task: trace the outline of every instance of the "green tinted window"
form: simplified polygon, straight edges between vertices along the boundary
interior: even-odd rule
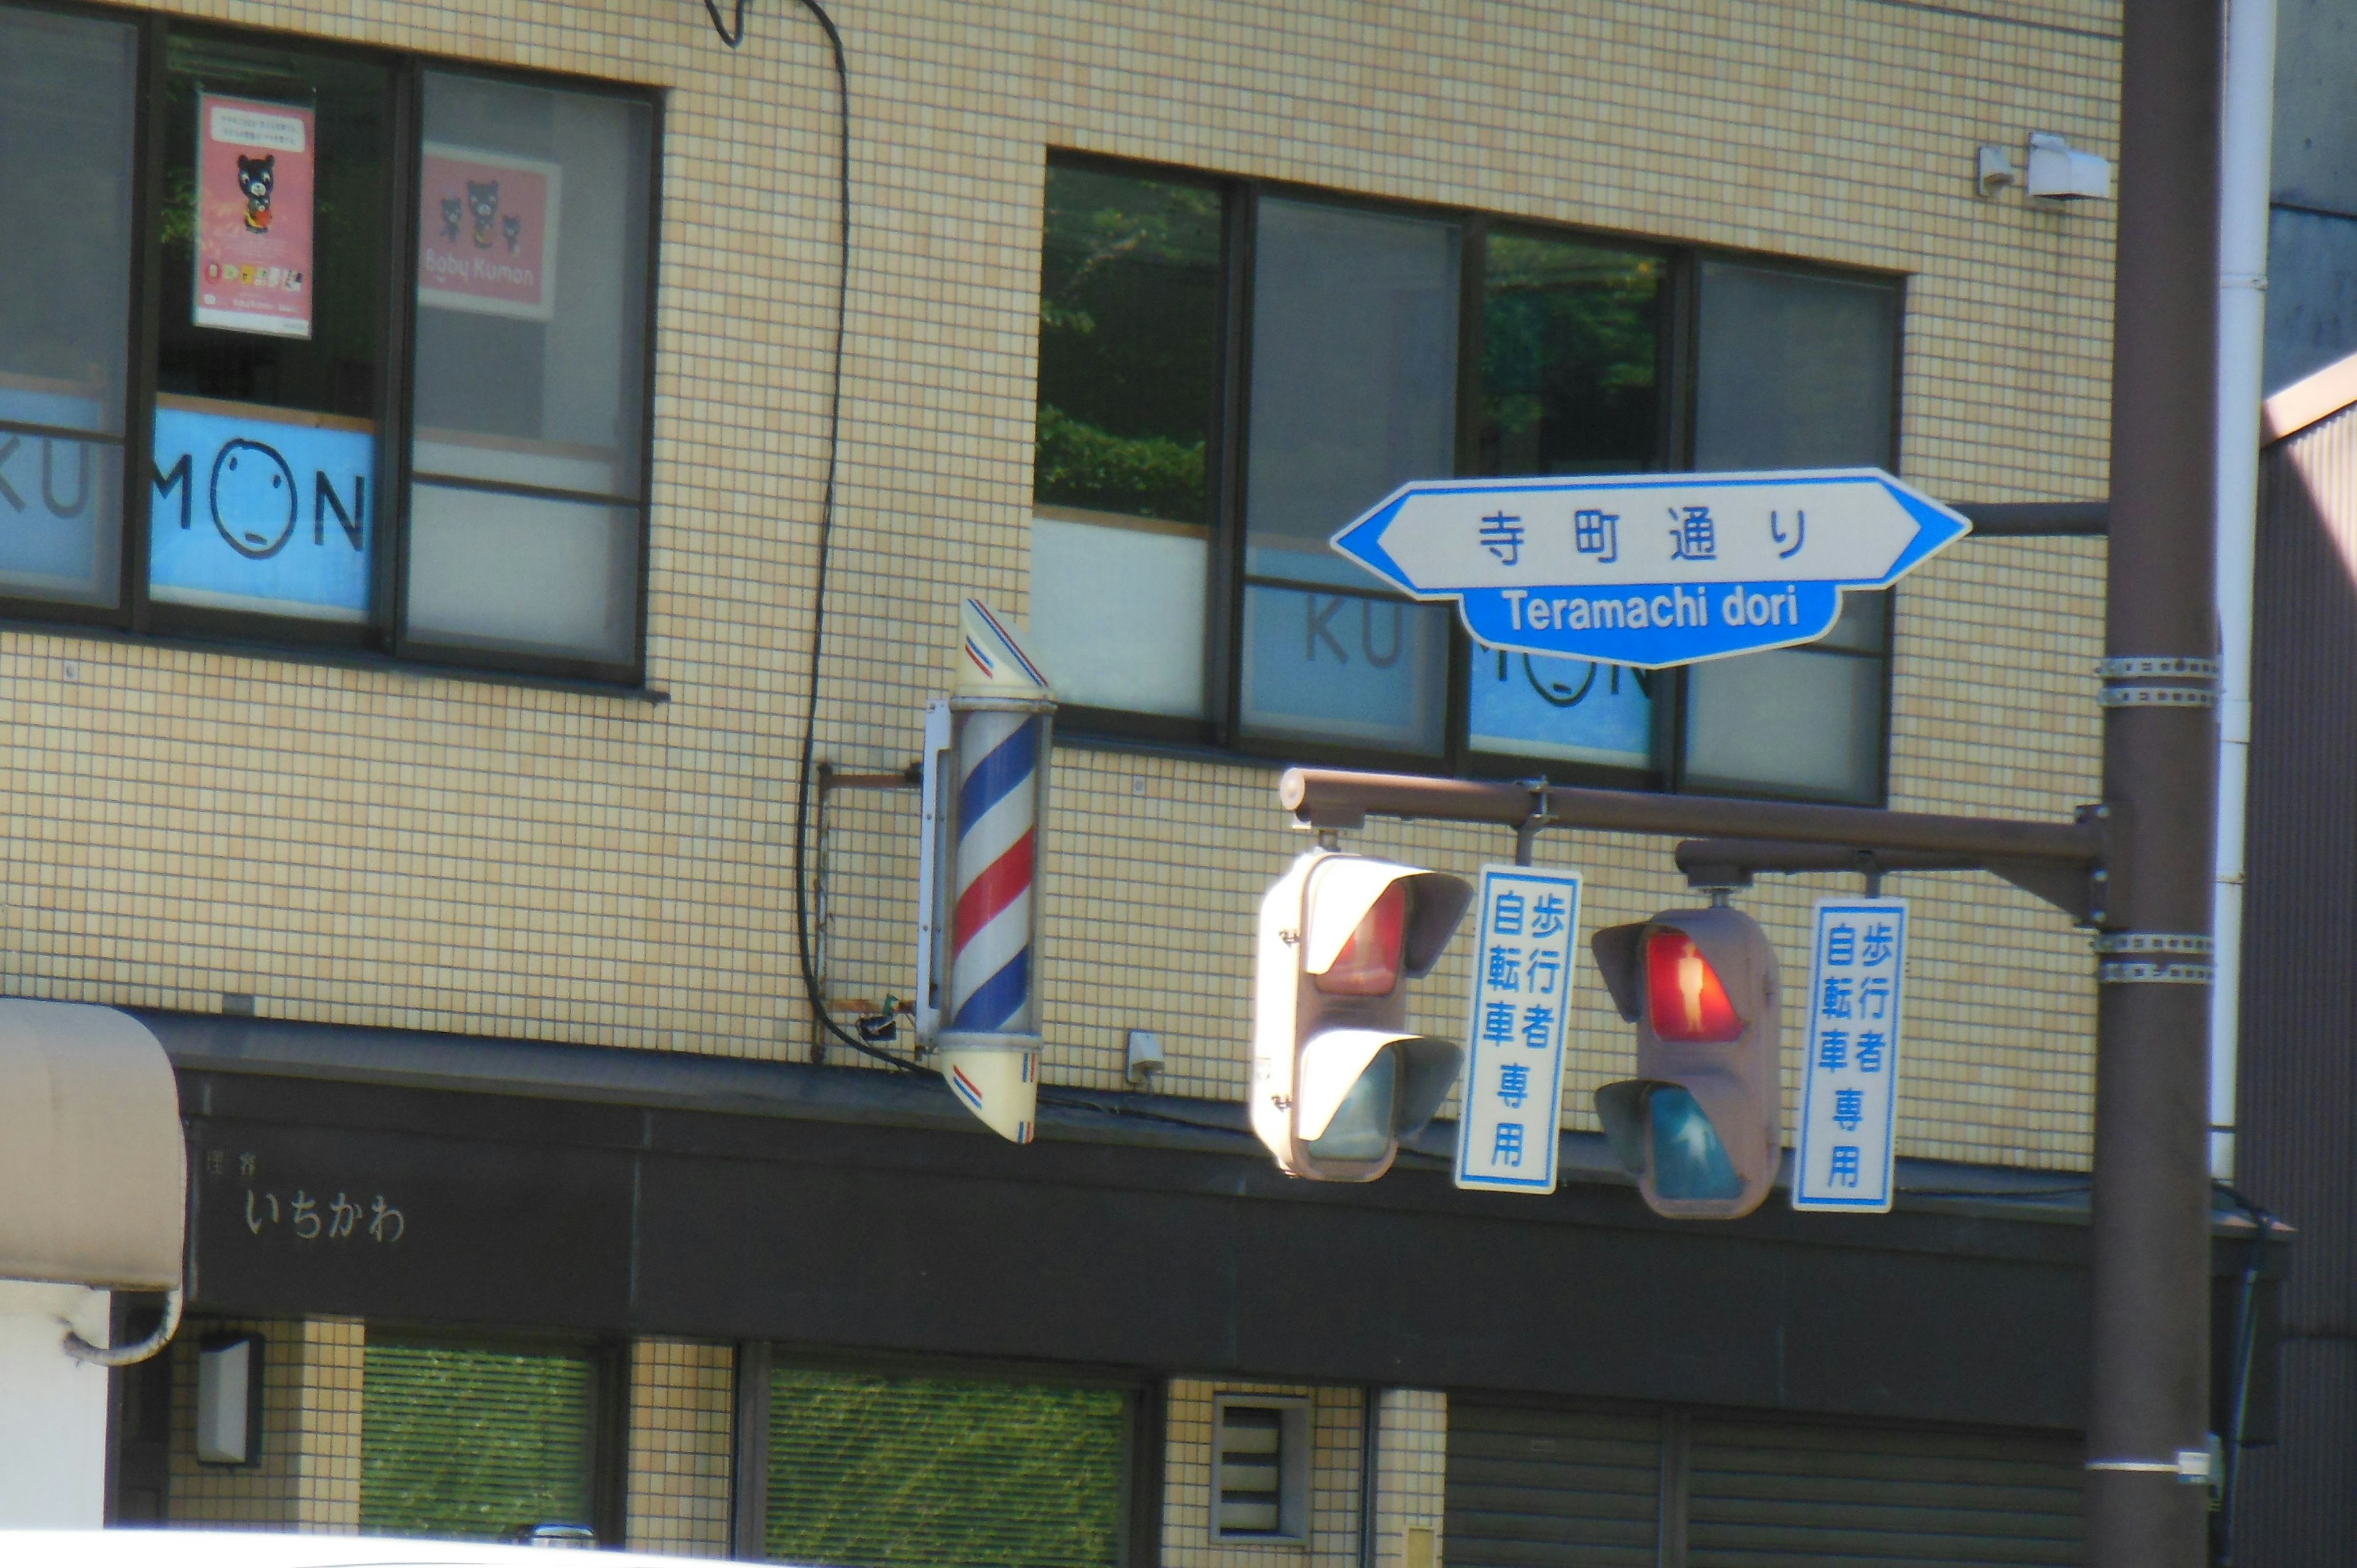
[[[596,1369],[587,1354],[530,1352],[429,1344],[382,1343],[371,1339],[364,1356],[361,1523],[363,1532],[504,1538],[537,1523],[593,1523]]]
[[[1217,189],[1086,169],[1050,166],[1047,175],[1041,280],[1036,499],[1044,504],[1196,523],[1209,521],[1206,456],[1216,396],[1222,205]]]
[[[874,1568],[1077,1568],[1117,1564],[1123,1556],[1125,1482],[1130,1428],[1127,1396],[1118,1391],[782,1369],[772,1374],[765,1552],[774,1560]]]
[[[1493,232],[1484,245],[1480,421],[1480,472],[1505,476],[1647,471],[1662,465],[1663,434],[1656,384],[1663,262],[1655,256],[1552,239]]]

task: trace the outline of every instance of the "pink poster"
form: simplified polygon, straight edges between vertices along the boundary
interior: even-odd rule
[[[305,108],[201,93],[199,113],[194,323],[198,326],[306,338],[311,336],[315,145],[313,112]]]
[[[545,321],[552,320],[562,170],[557,164],[429,143],[424,148],[421,184],[419,300],[422,305]]]

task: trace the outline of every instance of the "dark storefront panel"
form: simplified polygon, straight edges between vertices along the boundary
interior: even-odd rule
[[[1049,1140],[1017,1148],[954,1122],[942,1130],[583,1103],[236,1074],[183,1079],[195,1160],[192,1271],[197,1305],[217,1313],[350,1315],[386,1321],[788,1342],[848,1350],[1158,1368],[1321,1381],[1501,1390],[1896,1417],[2074,1425],[2083,1400],[2083,1231],[2077,1226],[1902,1211],[1873,1224],[1770,1210],[1707,1230],[1651,1217],[1627,1187],[1584,1180],[1514,1207],[1453,1188],[1445,1169],[1402,1169],[1367,1187],[1287,1181],[1245,1137],[1233,1153]],[[1911,1333],[1868,1333],[1853,1302]]]
[[[1964,1568],[2079,1562],[2081,1452],[2076,1438],[2040,1434],[1898,1425],[1761,1421],[1653,1407],[1595,1408],[1497,1403],[1460,1395],[1450,1400],[1445,1543],[1451,1568],[1759,1568],[1805,1563],[1862,1568]]]
[[[1461,1396],[1449,1402],[1444,1550],[1451,1568],[1658,1568],[1663,1416],[1653,1410],[1585,1410],[1483,1403]]]
[[[1125,1509],[1137,1400],[1124,1390],[939,1376],[894,1376],[831,1368],[778,1367],[770,1375],[764,1556],[800,1563],[857,1563],[871,1568],[1120,1568],[1132,1527]]]
[[[2000,1564],[2072,1564],[2080,1562],[2082,1449],[2077,1439],[2044,1435],[1695,1418],[1692,1423],[1687,1470],[1687,1568],[1758,1568],[1769,1563],[1971,1568]]]

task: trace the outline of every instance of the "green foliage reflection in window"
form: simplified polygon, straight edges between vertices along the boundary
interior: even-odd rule
[[[780,1368],[772,1375],[765,1555],[772,1559],[856,1568],[1114,1568],[1123,1556],[1125,1462],[1130,1434],[1127,1397],[1116,1391]]]
[[[535,1523],[593,1523],[595,1368],[587,1354],[522,1352],[464,1346],[371,1341],[365,1347],[362,1402],[361,1526],[364,1532],[502,1539]]]
[[[1546,238],[1498,231],[1485,243],[1480,420],[1481,472],[1502,475],[1643,471],[1661,466],[1661,425],[1656,391],[1662,263],[1658,257]]]
[[[1187,522],[1209,521],[1206,457],[1216,394],[1222,216],[1221,193],[1211,188],[1052,165],[1048,170],[1040,293],[1039,391],[1035,498],[1042,504]]]

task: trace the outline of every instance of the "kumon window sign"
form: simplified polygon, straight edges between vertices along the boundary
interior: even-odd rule
[[[553,320],[562,171],[558,164],[428,142],[422,149],[419,279],[418,299],[422,305],[542,321]]]

